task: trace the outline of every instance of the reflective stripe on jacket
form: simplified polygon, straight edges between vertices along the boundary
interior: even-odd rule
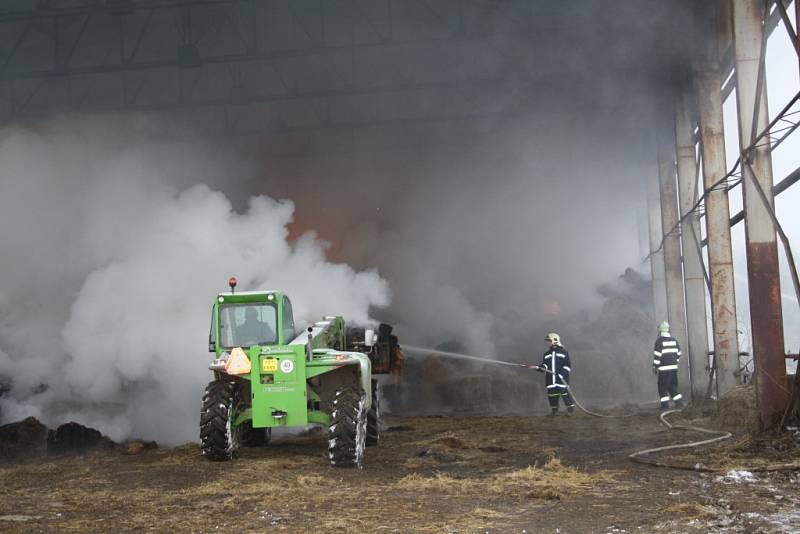
[[[549,372],[545,374],[545,378],[546,386],[548,390],[556,389],[560,390],[562,389],[566,390],[566,384],[569,384],[569,378],[571,371],[571,364],[569,355],[562,345],[553,345],[544,353],[542,364]]]
[[[666,371],[677,370],[681,354],[680,346],[677,340],[669,334],[661,334],[657,339],[654,346],[653,361],[653,366],[659,371]]]

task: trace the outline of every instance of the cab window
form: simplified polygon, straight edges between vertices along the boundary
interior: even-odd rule
[[[277,310],[275,305],[270,303],[239,303],[220,306],[219,318],[220,336],[220,344],[222,348],[247,347],[255,345],[273,344],[277,343]]]

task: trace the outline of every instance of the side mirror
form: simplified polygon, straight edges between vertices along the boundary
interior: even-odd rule
[[[365,338],[364,342],[367,347],[371,347],[375,344],[376,338],[374,330],[370,329],[366,329],[365,332]]]
[[[215,352],[216,350],[216,345],[213,339],[212,338],[211,334],[209,334],[208,351],[211,352]]]

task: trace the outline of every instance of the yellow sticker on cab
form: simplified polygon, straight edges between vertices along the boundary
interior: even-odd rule
[[[263,358],[261,368],[262,372],[276,372],[278,368],[278,360],[274,358]]]

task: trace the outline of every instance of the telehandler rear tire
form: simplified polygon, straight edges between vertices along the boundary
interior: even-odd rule
[[[330,464],[335,467],[352,467],[363,468],[364,453],[367,430],[366,393],[359,388],[353,387],[342,387],[336,391],[331,406],[331,424],[328,431],[328,449]]]
[[[239,402],[239,387],[233,382],[229,380],[216,380],[209,383],[205,391],[203,398],[200,425],[200,433],[202,453],[212,460],[230,460],[238,456],[241,439],[242,427],[232,427],[234,411]]]
[[[367,414],[367,421],[366,446],[374,446],[378,445],[380,437],[381,418],[379,386],[376,380],[372,380],[372,391],[371,406]]]

